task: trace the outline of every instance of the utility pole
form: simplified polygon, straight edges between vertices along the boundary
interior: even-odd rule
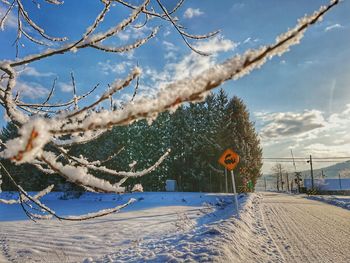
[[[311,180],[311,188],[314,189],[314,177],[313,172],[312,159],[312,155],[310,155],[310,159],[306,162],[309,163],[310,163]]]
[[[282,172],[282,166],[280,163],[279,168],[279,172],[281,184],[282,192],[284,189],[283,184],[284,186],[284,184]]]
[[[292,148],[291,150],[291,154],[293,161],[294,170],[296,170],[293,172],[297,172],[296,167],[296,166],[293,153]]]
[[[288,171],[286,174],[287,182],[287,187],[289,193],[290,191],[289,178]]]
[[[300,193],[300,181],[298,175],[296,166],[293,153],[292,148],[291,150],[291,154],[293,162],[294,170],[295,177],[297,178],[296,185],[297,183],[297,192]],[[293,181],[292,179],[292,183],[291,187],[293,191]]]

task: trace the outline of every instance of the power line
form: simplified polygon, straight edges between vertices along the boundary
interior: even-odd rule
[[[262,157],[262,159],[283,159],[292,160],[294,158],[291,157]],[[307,157],[303,158],[305,157],[294,157],[295,160],[296,159],[307,159]]]
[[[344,168],[332,169],[334,168],[331,169],[327,168],[327,171],[344,171]],[[324,169],[324,168],[323,167],[323,169]]]
[[[313,157],[313,159],[350,159],[350,157]]]
[[[270,159],[272,160],[264,160],[264,162],[274,162],[289,163],[293,163],[291,164],[298,163],[307,163],[307,159],[303,160],[277,160],[279,159],[274,160]],[[313,162],[318,163],[339,163],[339,160],[322,160],[316,159],[318,160],[313,160]]]
[[[288,163],[293,163],[293,161],[291,160],[264,160],[264,162],[280,162],[285,163],[283,162]],[[295,160],[295,162],[304,163],[305,162],[306,164],[306,160],[304,161]]]
[[[262,157],[262,159],[280,159],[285,160],[283,159],[287,160],[300,159],[306,159],[306,160],[310,158],[306,157],[293,157],[295,158],[291,157]],[[344,156],[342,157],[313,157],[313,159],[321,159],[319,160],[328,159],[350,159],[350,156],[346,157]]]
[[[318,160],[313,160],[313,162],[339,162],[339,160],[329,160],[331,159],[327,160],[322,160],[316,159]]]

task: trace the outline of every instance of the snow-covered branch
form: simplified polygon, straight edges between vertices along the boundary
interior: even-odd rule
[[[49,186],[36,194],[36,195],[32,197],[34,201],[35,200],[39,200],[42,197],[46,195],[51,192],[54,186],[55,185],[51,185]],[[21,200],[20,198],[16,199],[10,199],[8,200],[4,199],[0,199],[0,203],[9,204],[18,204],[22,201],[23,202],[27,202],[28,200],[29,199],[25,197]]]
[[[73,221],[80,221],[87,220],[104,216],[117,212],[136,201],[136,199],[131,198],[128,202],[109,209],[103,209],[99,211],[82,215],[76,216],[68,216],[66,217],[58,215],[55,211],[51,209],[39,201],[40,198],[47,194],[55,187],[51,185],[33,196],[29,195],[22,187],[15,182],[13,178],[2,164],[0,163],[1,167],[9,178],[15,185],[19,192],[19,200],[10,200],[0,199],[0,203],[9,204],[13,204],[20,203],[22,208],[28,217],[33,221],[37,220],[50,219],[54,217],[60,220]],[[34,213],[28,210],[30,209],[32,210],[34,209],[42,213],[40,214]],[[27,203],[30,202],[38,207],[35,209],[31,204]],[[30,208],[28,209],[24,206],[26,205]]]
[[[81,157],[80,158],[71,156],[72,160],[80,164],[81,165],[93,170],[112,175],[117,176],[121,176],[127,178],[132,178],[141,177],[155,170],[166,158],[170,153],[170,149],[167,150],[153,165],[143,170],[134,172],[132,171],[116,171],[108,168],[104,166],[100,166],[100,163],[96,162],[92,163]]]
[[[68,164],[65,165],[57,160],[57,156],[53,152],[49,152],[43,151],[39,158],[44,162],[54,171],[62,176],[69,181],[74,183],[78,185],[90,187],[92,189],[97,192],[116,193],[123,193],[125,190],[125,188],[116,186],[105,180],[96,177],[89,173],[87,168],[83,166],[75,166]]]

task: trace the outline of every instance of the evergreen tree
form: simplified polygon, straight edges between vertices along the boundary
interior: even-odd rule
[[[187,159],[188,147],[190,140],[189,127],[186,118],[186,109],[184,106],[180,106],[171,116],[169,123],[170,126],[169,131],[169,144],[171,149],[171,153],[169,163],[169,179],[175,179],[177,182],[179,190],[184,191],[188,189],[187,184],[188,179],[186,173],[187,167]]]
[[[246,183],[250,180],[255,184],[260,174],[262,163],[262,150],[260,146],[260,141],[254,127],[254,123],[250,121],[249,111],[248,111],[246,106],[241,99],[235,96],[228,103],[226,112],[227,124],[225,128],[228,141],[231,146],[240,156],[240,162],[237,168],[238,182],[239,188],[242,191],[246,190]]]
[[[221,192],[225,190],[225,184],[224,169],[218,163],[218,158],[226,148],[231,148],[239,154],[241,158],[240,162],[235,171],[237,178],[236,183],[239,191],[247,191],[246,184],[250,179],[255,184],[257,179],[260,175],[262,151],[259,139],[254,127],[254,123],[250,121],[248,109],[241,99],[234,97],[229,100],[226,93],[222,89],[216,94],[209,94],[204,102],[179,107],[173,114],[166,112],[161,114],[150,124],[145,120],[136,122],[128,126],[115,127],[98,138],[91,142],[74,146],[69,150],[69,154],[76,156],[82,155],[90,160],[100,160],[104,166],[114,170],[142,170],[154,164],[162,154],[170,148],[171,152],[160,167],[143,177],[128,179],[124,184],[129,190],[137,183],[141,183],[146,191],[164,191],[166,179],[176,179],[180,191],[207,191]],[[5,160],[6,166],[14,176],[17,182],[30,190],[39,190],[58,179],[58,176],[41,176],[41,172],[26,165],[16,166]],[[16,136],[17,130],[14,124],[10,123],[2,131],[0,138],[5,141]],[[112,182],[117,182],[120,178],[94,171],[89,171],[98,177],[107,179]],[[3,190],[9,190],[13,189],[3,177]],[[69,189],[80,189],[68,183]],[[120,150],[123,149],[120,153],[112,158],[108,158]],[[134,160],[138,162],[130,166]],[[22,175],[33,174],[29,177]],[[231,184],[229,176],[229,186]]]

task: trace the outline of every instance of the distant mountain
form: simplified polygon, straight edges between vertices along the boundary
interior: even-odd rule
[[[326,178],[331,178],[338,177],[339,172],[343,178],[350,178],[350,161],[344,161],[346,162],[339,163],[326,167],[318,169],[314,169],[314,174],[315,178],[320,178],[322,174],[322,170],[325,177]],[[310,176],[310,169],[301,171],[302,174],[304,178],[309,178]],[[275,174],[268,174],[264,175],[264,177],[269,180],[273,180],[274,177],[275,179]],[[289,171],[289,174],[294,174],[294,173]]]
[[[343,178],[350,178],[350,161],[344,161],[346,162],[339,163],[323,168],[314,170],[314,176],[316,177],[320,177],[322,174],[322,170],[325,177],[326,178],[331,178],[338,177],[339,173],[340,173]],[[302,174],[309,178],[310,174],[310,170],[304,170],[306,171],[302,171]]]

